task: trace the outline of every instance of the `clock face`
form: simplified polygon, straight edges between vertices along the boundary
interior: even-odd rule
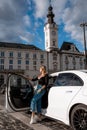
[[[57,34],[56,33],[55,31],[52,31],[52,34],[53,36]]]

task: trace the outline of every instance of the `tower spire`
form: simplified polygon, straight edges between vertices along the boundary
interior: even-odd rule
[[[51,23],[49,24],[54,23],[54,18],[55,14],[54,16],[52,9],[53,11],[53,7],[51,5],[51,0],[49,0],[49,4],[47,17],[48,19],[48,23]]]
[[[47,52],[48,50],[48,52],[56,50],[58,47],[58,37],[57,33],[58,27],[54,20],[55,15],[54,15],[53,11],[52,2],[51,4],[52,0],[49,0],[49,3],[47,15],[47,23],[46,23],[44,28],[45,36],[45,48]]]

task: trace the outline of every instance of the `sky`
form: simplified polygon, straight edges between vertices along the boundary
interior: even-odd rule
[[[47,21],[47,14],[50,0],[0,0],[0,42],[4,42],[21,43],[27,44],[34,45],[38,47],[43,50],[45,50],[45,45],[44,30],[44,26]],[[80,51],[84,51],[84,43],[83,32],[83,28],[80,27],[80,24],[84,22],[87,22],[87,0],[51,0],[51,4],[53,8],[53,12],[55,15],[54,21],[55,21],[58,26],[58,47],[60,48],[64,41],[74,43],[76,46]],[[87,40],[87,26],[86,28],[86,42]]]

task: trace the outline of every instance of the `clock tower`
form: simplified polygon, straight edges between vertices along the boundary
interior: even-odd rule
[[[55,49],[56,47],[58,50],[58,35],[57,30],[58,32],[58,27],[56,23],[54,21],[54,17],[55,15],[53,13],[53,9],[51,5],[48,7],[47,21],[47,22],[44,27],[45,37],[45,50],[49,52]]]

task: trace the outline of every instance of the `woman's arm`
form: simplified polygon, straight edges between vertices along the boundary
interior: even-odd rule
[[[19,75],[21,76],[28,80],[34,81],[38,80],[38,77],[34,78],[31,78],[24,75]]]

